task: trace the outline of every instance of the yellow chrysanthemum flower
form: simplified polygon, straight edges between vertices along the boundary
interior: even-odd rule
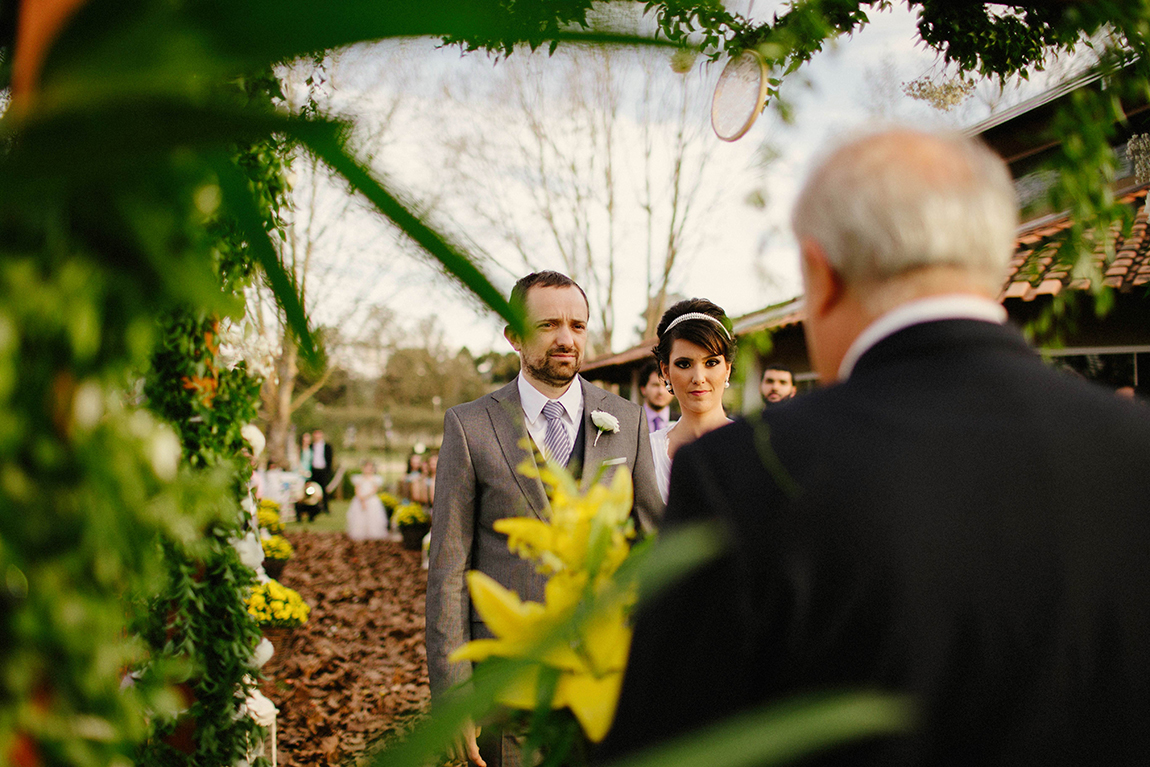
[[[293,627],[301,625],[306,622],[310,613],[310,607],[303,600],[299,593],[273,580],[254,587],[246,600],[247,610],[261,626],[280,627]]]

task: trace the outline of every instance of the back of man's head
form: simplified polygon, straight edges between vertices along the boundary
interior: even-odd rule
[[[1013,248],[1018,219],[1016,199],[1009,171],[1001,159],[979,142],[957,135],[939,135],[899,128],[852,140],[826,157],[809,178],[794,209],[792,223],[798,241],[815,240],[846,285],[864,290],[875,314],[901,302],[887,288],[936,267],[954,270],[993,298],[999,292]]]

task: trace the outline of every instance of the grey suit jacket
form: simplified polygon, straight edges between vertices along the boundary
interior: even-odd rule
[[[514,516],[548,517],[549,503],[541,480],[521,475],[516,468],[533,454],[520,444],[528,438],[516,380],[500,390],[447,411],[435,485],[426,610],[426,643],[431,691],[436,696],[470,676],[470,663],[449,664],[446,657],[470,639],[491,636],[470,604],[464,573],[473,568],[485,573],[526,600],[543,601],[545,579],[535,571],[535,566],[508,551],[506,536],[492,530],[496,520]],[[586,436],[582,467],[585,486],[596,477],[604,460],[621,459],[634,478],[634,513],[642,530],[651,531],[664,509],[656,484],[646,421],[639,406],[579,379],[584,400],[583,417]],[[619,433],[604,432],[597,441],[589,415],[596,410],[608,412],[620,421]],[[613,466],[603,473],[602,481],[609,482],[618,468]]]

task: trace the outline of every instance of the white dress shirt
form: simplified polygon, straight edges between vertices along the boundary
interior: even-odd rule
[[[851,374],[857,362],[863,354],[882,340],[897,332],[913,325],[948,319],[970,319],[1002,324],[1007,320],[1006,310],[995,301],[970,294],[954,294],[924,298],[904,304],[883,315],[864,329],[849,347],[840,364],[838,375],[838,381],[845,381]]]
[[[327,469],[325,447],[326,449],[326,442],[322,440],[313,444],[312,449],[312,469]]]
[[[537,389],[520,373],[517,380],[518,391],[528,433],[537,446],[542,450],[547,428],[547,419],[542,414],[542,409],[550,399]],[[567,431],[569,445],[574,446],[583,415],[583,401],[582,388],[577,376],[566,391],[556,400],[564,407],[564,413],[560,420]]]

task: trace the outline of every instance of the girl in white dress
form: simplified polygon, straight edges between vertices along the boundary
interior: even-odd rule
[[[726,315],[719,306],[705,299],[690,299],[676,303],[665,312],[658,326],[658,342],[653,351],[667,387],[680,403],[681,419],[650,435],[657,482],[664,501],[668,499],[669,482],[672,459],[679,448],[705,434],[730,422],[725,413],[722,402],[724,391],[728,387],[735,350],[735,342],[726,324]]]
[[[381,540],[387,538],[387,520],[384,508],[378,494],[382,486],[382,477],[375,474],[373,463],[369,459],[363,463],[363,472],[351,479],[355,490],[355,495],[350,504],[347,514],[347,528],[349,537],[354,540]]]

